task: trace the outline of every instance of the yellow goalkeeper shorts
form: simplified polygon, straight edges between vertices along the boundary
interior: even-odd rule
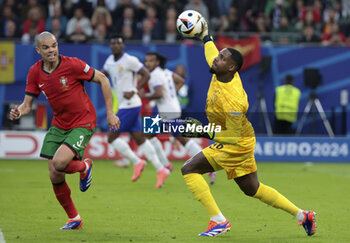
[[[227,144],[222,144],[216,143],[209,146],[202,150],[203,154],[214,169],[216,171],[224,169],[226,171],[228,180],[246,175],[256,171],[257,169],[254,154],[254,146],[247,148],[242,148],[237,145]]]

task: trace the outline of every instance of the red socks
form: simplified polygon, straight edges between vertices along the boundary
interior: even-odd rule
[[[72,174],[78,172],[84,172],[86,168],[86,163],[82,161],[80,161],[72,160],[65,169],[64,172],[68,174]]]
[[[66,182],[62,182],[64,183],[57,185],[53,185],[53,188],[57,199],[60,203],[66,212],[68,216],[68,218],[73,218],[77,216],[79,214],[78,213],[73,202],[71,198],[71,191],[69,187]]]

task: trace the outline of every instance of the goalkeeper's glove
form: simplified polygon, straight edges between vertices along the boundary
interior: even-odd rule
[[[213,41],[212,37],[209,34],[208,26],[207,22],[203,16],[200,21],[202,21],[203,25],[203,29],[200,33],[196,35],[196,37],[203,41],[205,44],[208,41]]]
[[[190,118],[185,118],[185,120],[183,123],[183,124],[185,127],[185,132],[182,133],[182,136],[185,137],[201,137],[206,138],[211,140],[214,139],[215,135],[215,132],[203,132],[203,124],[199,121],[196,119],[189,117]],[[194,125],[195,125],[193,133],[192,131],[186,131],[188,124],[192,127]],[[202,127],[202,132],[197,132],[197,126]]]

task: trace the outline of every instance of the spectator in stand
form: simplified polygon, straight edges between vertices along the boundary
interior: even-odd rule
[[[60,5],[55,5],[54,9],[53,10],[53,15],[49,17],[46,21],[46,30],[50,32],[52,32],[52,23],[51,23],[54,18],[58,18],[60,22],[60,32],[63,33],[65,32],[67,24],[67,20],[68,21],[66,16],[62,15],[62,9]],[[57,35],[56,38],[58,38]]]
[[[253,31],[258,33],[259,35],[260,33],[260,39],[263,41],[271,41],[271,39],[269,35],[266,35],[266,33],[271,31],[271,30],[266,21],[263,13],[260,13],[257,17],[255,22],[255,26]]]
[[[347,22],[348,19],[346,15],[345,16],[345,12],[343,12],[343,8],[341,0],[337,0],[333,2],[333,9],[338,17],[338,21],[339,21],[338,23],[342,24]]]
[[[257,31],[256,24],[257,17],[259,14],[258,12],[252,9],[248,9],[242,17],[242,30],[245,31],[249,32],[253,31]]]
[[[43,19],[46,19],[46,13],[45,8],[41,5],[39,4],[38,0],[28,0],[26,4],[21,7],[20,21],[24,22],[28,19],[30,11],[33,8],[39,8],[39,10],[41,13]]]
[[[51,22],[50,31],[56,38],[58,40],[66,39],[65,38],[65,33],[63,29],[62,31],[62,26],[60,18],[54,18],[49,22]]]
[[[141,37],[142,43],[146,45],[150,43],[153,38],[152,39],[153,35],[152,34],[153,26],[150,20],[149,19],[145,19],[142,23],[142,28]]]
[[[51,17],[55,17],[55,8],[59,7],[60,9],[61,7],[61,1],[57,0],[49,0],[49,2],[47,6],[47,12],[48,18]]]
[[[62,11],[63,15],[67,17],[67,19],[69,19],[73,17],[74,13],[75,6],[74,5],[73,0],[68,0],[63,3],[62,4]]]
[[[300,30],[300,31],[304,31],[303,30],[305,26],[310,26],[310,25],[314,27],[315,33],[317,35],[321,34],[320,33],[321,26],[320,24],[315,22],[314,17],[314,13],[313,15],[312,11],[308,11],[307,13],[306,11],[305,17],[304,19],[296,24],[296,28]]]
[[[82,29],[83,33],[86,37],[91,37],[92,35],[92,30],[91,26],[90,21],[87,17],[84,16],[84,13],[82,9],[80,8],[76,8],[74,12],[74,17],[73,17],[68,21],[66,29],[66,34],[67,36],[71,36],[72,34],[78,30]],[[79,32],[78,36],[79,36],[83,37],[82,36]],[[76,24],[78,23],[79,25]]]
[[[229,30],[229,23],[228,16],[224,14],[220,16],[218,22],[216,23],[217,18],[216,17],[214,21],[211,22],[214,22],[213,27],[217,35],[222,35],[223,32],[228,32]]]
[[[132,26],[128,25],[129,24],[124,24],[122,28],[122,32],[121,32],[123,37],[124,37],[125,40],[129,40],[136,39],[136,37],[133,30]]]
[[[188,0],[188,3],[185,5],[184,10],[193,10],[197,11],[202,14],[202,15],[208,22],[210,19],[209,12],[208,8],[205,3],[201,0]]]
[[[67,36],[67,41],[73,43],[79,44],[80,43],[84,43],[88,42],[89,38],[89,37],[85,32],[83,28],[80,23],[81,22],[76,22],[74,28],[74,32]]]
[[[94,11],[91,20],[91,25],[94,30],[98,25],[102,24],[105,25],[106,29],[110,29],[112,25],[112,19],[111,14],[108,9],[104,6],[98,6]]]
[[[334,9],[329,8],[331,9],[327,9],[324,14],[324,24],[322,28],[322,34],[325,35],[330,34],[331,32],[332,25],[339,22],[339,17],[340,17],[334,10]]]
[[[158,0],[134,0],[133,2],[136,8],[136,15],[137,15],[139,19],[137,20],[142,20],[145,18],[147,10],[147,7],[152,6],[154,6],[155,7],[157,11],[155,12],[160,13],[161,7],[162,2]]]
[[[31,28],[35,28],[36,32],[36,34],[40,34],[41,32],[45,31],[45,21],[43,17],[43,14],[40,8],[38,7],[34,7],[29,10],[29,11],[27,20],[24,22],[22,31],[22,35],[29,33],[29,29]],[[33,33],[30,33],[31,37]]]
[[[229,14],[228,18],[229,24],[229,31],[240,31],[241,29],[240,24],[239,13],[237,8],[233,5],[231,5],[229,9]]]
[[[6,31],[3,32],[0,36],[0,37],[9,38],[17,38],[21,37],[20,32],[20,31],[17,27],[16,23],[12,20],[7,20],[6,23],[5,27]]]
[[[325,0],[313,0],[313,7],[316,11],[320,13],[321,17],[321,23],[323,20],[323,13],[325,8],[324,1]]]
[[[181,13],[177,13],[176,9],[172,7],[170,8],[168,8],[165,12],[165,20],[168,19],[172,19],[176,20],[177,18],[177,16]]]
[[[93,10],[92,4],[92,0],[67,0],[65,6],[66,9],[65,10],[69,11],[69,15],[68,19],[74,17],[75,11],[78,8],[82,9],[82,10],[84,14],[87,18],[91,18]]]
[[[290,35],[295,32],[295,28],[291,24],[290,26],[288,18],[286,16],[282,16],[280,19],[280,23],[278,28],[273,29],[273,41],[279,43],[279,44],[283,44],[285,45],[293,42],[293,36]]]
[[[292,7],[293,15],[293,24],[297,23],[301,19],[302,13],[303,10],[305,6],[304,5],[304,1],[302,0],[296,0]]]
[[[136,8],[132,1],[133,0],[121,0],[118,4],[116,9],[115,10],[112,14],[112,16],[116,19],[113,19],[114,24],[122,15],[125,19],[124,13],[124,9],[129,7],[133,8],[134,13],[136,12],[135,9]],[[144,16],[145,15],[142,15],[142,19]]]
[[[339,24],[335,22],[335,23],[332,24],[330,34],[327,34],[323,35],[322,40],[322,45],[327,46],[344,46],[345,44],[346,39],[343,33],[340,31]]]
[[[151,23],[152,27],[152,39],[156,39],[157,40],[162,39],[164,27],[160,21],[157,16],[157,9],[155,5],[151,5],[146,7],[146,15],[145,19],[149,21]]]
[[[320,11],[316,6],[316,8],[313,6],[312,1],[310,2],[308,2],[301,11],[300,21],[304,21],[305,18],[307,13],[310,12],[311,12],[313,16],[313,21],[314,19],[315,23],[320,24],[322,20],[322,16]]]
[[[176,41],[181,39],[176,28],[176,20],[171,18],[169,18],[166,20],[165,27],[165,37],[164,39],[166,43],[175,43]]]
[[[0,4],[2,6],[10,6],[12,10],[12,12],[16,14],[19,22],[20,19],[18,18],[20,17],[19,14],[21,11],[20,9],[22,8],[22,3],[18,1],[14,0],[6,0],[4,1],[0,1]],[[2,5],[1,3],[2,2]]]
[[[121,32],[124,25],[128,25],[129,26],[132,28],[132,32],[135,33],[137,32],[137,23],[135,19],[135,10],[131,5],[123,7],[123,11],[122,18],[118,18],[114,19],[114,28],[113,32],[118,33],[120,33]]]
[[[303,36],[297,41],[300,43],[320,43],[321,41],[321,40],[319,36],[315,34],[315,30],[313,26],[314,25],[307,25],[306,27],[305,25],[303,32]]]
[[[106,7],[111,14],[115,10],[117,6],[121,1],[122,0],[89,0],[93,3],[92,4],[94,10],[97,6],[101,6],[101,5]]]
[[[226,15],[226,16],[229,15],[229,10],[233,0],[216,0],[216,7],[217,5],[218,14],[219,16]]]
[[[11,6],[9,5],[5,5],[2,10],[2,15],[0,18],[0,37],[10,36],[14,35],[18,35],[19,23],[19,21],[17,17],[14,13]],[[12,22],[9,25],[11,26],[14,22],[15,26],[15,30],[17,30],[12,34],[13,33],[8,33],[6,32],[13,32],[13,28],[9,27],[11,28],[11,31],[10,31],[7,29],[8,25],[8,22]]]
[[[36,40],[37,37],[39,33],[37,31],[37,27],[34,22],[32,22],[28,29],[28,31],[24,34],[23,34],[21,38],[21,42],[25,44],[35,44]]]
[[[272,28],[275,29],[279,28],[279,24],[280,26],[282,16],[287,16],[288,18],[292,16],[292,10],[288,1],[282,0],[275,0],[274,3],[274,5],[270,12],[267,10],[265,10],[266,16],[269,16],[272,24]]]
[[[220,34],[224,32],[232,32],[239,31],[241,30],[240,25],[239,15],[238,10],[234,5],[231,5],[229,9],[229,14],[227,17],[225,14],[220,16],[219,18],[219,22],[216,28],[217,33]]]
[[[350,19],[350,1],[348,0],[342,0],[342,14],[344,17],[345,18]]]
[[[94,30],[94,41],[100,44],[104,44],[106,43],[107,33],[107,26],[105,24],[101,23],[99,24],[98,24]]]
[[[168,13],[170,9],[175,10],[175,18],[181,13],[183,9],[183,5],[177,0],[167,0],[166,2],[162,4],[161,11],[161,19],[165,20],[163,19],[169,18]],[[171,14],[173,14],[172,12]]]

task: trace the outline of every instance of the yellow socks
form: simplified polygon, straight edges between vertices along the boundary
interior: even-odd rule
[[[188,187],[192,192],[197,200],[201,202],[207,211],[209,215],[209,217],[213,217],[219,214],[221,212],[220,211],[210,191],[209,187],[207,183],[201,174],[195,173],[190,173],[192,174],[188,174],[184,175],[184,179]]]
[[[282,209],[283,210],[289,213],[294,216],[295,216],[299,213],[299,208],[297,207],[281,194],[279,192],[272,188],[261,183],[260,183],[259,187],[255,195],[254,194],[254,198],[257,198],[263,202],[276,208]]]

